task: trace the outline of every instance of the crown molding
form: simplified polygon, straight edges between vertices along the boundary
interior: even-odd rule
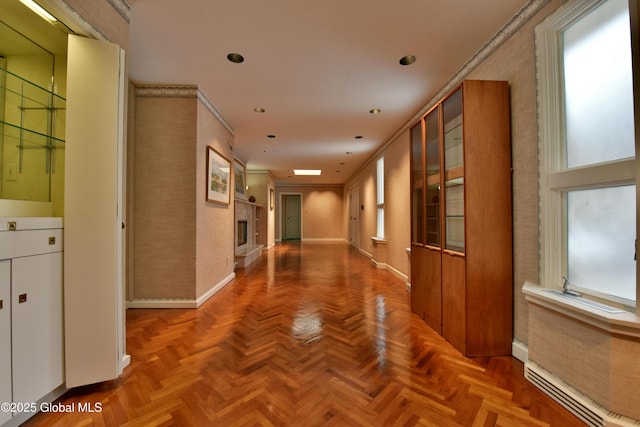
[[[128,23],[130,23],[130,6],[126,0],[108,0],[108,1],[111,5],[122,17]]]
[[[217,119],[225,128],[231,135],[235,135],[235,131],[233,129],[217,110],[214,106],[202,92],[199,89],[197,95],[199,101],[203,104],[212,115],[217,118]]]
[[[145,98],[197,98],[202,104],[219,122],[231,135],[235,135],[234,130],[216,109],[212,103],[208,99],[200,90],[197,86],[191,85],[148,85],[136,85],[135,92],[136,97]]]
[[[197,86],[189,85],[182,86],[176,85],[141,85],[135,87],[135,93],[137,97],[150,98],[197,98],[199,93]]]

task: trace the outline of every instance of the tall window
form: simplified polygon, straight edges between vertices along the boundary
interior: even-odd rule
[[[384,215],[384,159],[383,157],[377,160],[377,238],[385,238]]]
[[[570,286],[584,293],[634,306],[636,298],[636,203],[633,75],[628,0],[589,0],[572,2],[535,28],[538,65],[541,171],[540,177],[541,235],[541,280],[544,286],[559,286],[566,277]]]

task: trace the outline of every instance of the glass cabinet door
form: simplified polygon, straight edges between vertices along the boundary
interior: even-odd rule
[[[411,129],[411,147],[412,153],[411,157],[412,189],[412,197],[411,204],[412,214],[411,221],[412,243],[421,245],[424,244],[424,203],[423,192],[424,185],[423,160],[423,120],[422,120]]]
[[[441,230],[440,211],[440,169],[439,116],[439,107],[429,113],[425,119],[425,146],[426,168],[426,244],[432,246],[441,247],[440,228]]]
[[[464,253],[465,242],[464,217],[464,169],[463,146],[462,117],[462,89],[460,89],[442,103],[444,128],[444,159],[445,169],[444,173],[445,185],[444,195],[445,201],[445,249]]]

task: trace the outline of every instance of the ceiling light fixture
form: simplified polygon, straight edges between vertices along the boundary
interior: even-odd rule
[[[359,135],[355,136],[355,139],[363,139],[363,136]]]
[[[244,62],[244,58],[241,54],[235,53],[231,53],[227,55],[227,59],[232,62],[235,63],[240,63]]]
[[[321,175],[321,170],[301,169],[294,169],[294,174],[298,176],[317,176]]]
[[[55,22],[58,20],[43,8],[32,0],[20,0],[20,2],[37,14],[42,18],[50,22]]]
[[[261,113],[267,112],[266,111],[266,109],[259,107],[255,108],[254,107],[254,112]]]
[[[267,138],[273,139],[276,138],[276,135],[270,134],[266,136],[268,137]]]
[[[404,66],[410,65],[414,63],[416,61],[416,57],[413,55],[409,55],[402,57],[399,61],[400,64]]]
[[[369,111],[369,113],[374,115],[377,114],[381,113],[381,109],[377,108],[374,108]]]

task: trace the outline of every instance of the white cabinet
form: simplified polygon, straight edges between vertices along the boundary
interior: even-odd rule
[[[17,402],[34,402],[64,383],[63,372],[64,362],[63,358],[62,289],[62,252],[46,254],[12,259],[12,321],[13,399]]]
[[[0,295],[3,302],[0,317],[0,402],[35,403],[64,384],[63,320],[62,253],[62,220],[58,218],[0,218]],[[0,413],[0,425],[10,418],[10,414]]]
[[[0,262],[0,402],[12,402],[11,364],[11,328],[10,305],[10,285],[11,263],[8,259]],[[0,425],[12,418],[10,413],[0,411]]]

